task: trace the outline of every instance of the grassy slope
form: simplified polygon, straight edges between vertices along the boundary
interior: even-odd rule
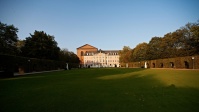
[[[190,112],[199,111],[199,71],[195,70],[174,70],[152,69],[130,69],[121,68],[117,69],[83,69],[48,73],[38,74],[8,79],[0,79],[0,111],[3,112],[15,111],[16,112],[31,112],[40,111],[47,112],[51,111],[64,112],[129,112],[135,111],[140,112],[150,111],[153,112],[157,111],[162,112],[174,112],[178,111],[183,112]]]

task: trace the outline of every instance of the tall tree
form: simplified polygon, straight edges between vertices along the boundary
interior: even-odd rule
[[[194,42],[190,45],[195,49],[195,53],[193,54],[199,54],[199,21],[198,19],[197,23],[194,23],[191,28],[190,31],[192,35],[191,41]]]
[[[31,33],[29,38],[28,36],[25,41],[25,45],[21,48],[22,52],[22,55],[25,56],[33,58],[50,59],[54,60],[58,60],[59,58],[59,53],[60,49],[57,45],[57,43],[54,39],[54,36],[48,35],[44,32],[42,31],[35,31],[33,35]]]
[[[7,54],[14,55],[18,54],[18,49],[17,51],[16,43],[18,40],[17,31],[18,33],[18,28],[17,28],[13,25],[8,25],[0,22],[0,53],[3,54]]]
[[[132,61],[142,61],[147,60],[147,56],[146,53],[148,45],[148,44],[144,42],[145,43],[141,43],[137,45],[134,49],[133,54],[133,58],[134,60]]]
[[[61,57],[59,57],[61,61],[64,61],[70,63],[80,63],[80,61],[78,57],[75,53],[72,52],[67,50],[68,49],[64,49],[60,50],[60,55],[59,56]]]
[[[146,53],[147,55],[147,59],[150,60],[161,58],[160,53],[161,55],[162,49],[160,47],[162,39],[161,37],[153,37],[150,41],[148,45]]]
[[[172,38],[173,38],[172,41],[173,48],[172,51],[169,51],[174,55],[170,56],[173,57],[186,56],[187,55],[186,50],[186,45],[184,37],[184,31],[180,29],[177,30],[171,34]]]
[[[129,46],[125,46],[124,45],[123,50],[122,49],[119,53],[120,56],[119,59],[121,63],[126,63],[131,62],[132,57],[131,59],[132,55],[132,50]]]
[[[182,40],[184,44],[183,50],[184,52],[183,51],[183,56],[186,56],[195,54],[195,50],[193,46],[194,42],[192,39],[192,34],[191,29],[193,25],[192,23],[188,23],[183,27],[181,29],[183,33],[183,36],[181,37],[182,39],[180,40]]]
[[[160,47],[161,51],[160,54],[161,52],[160,57],[162,58],[166,58],[175,57],[176,55],[176,48],[174,46],[176,39],[175,35],[176,36],[174,33],[167,33],[162,39],[161,43],[159,47]]]

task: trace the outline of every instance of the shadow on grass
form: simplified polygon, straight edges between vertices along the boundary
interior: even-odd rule
[[[122,74],[135,72],[140,71],[146,70],[142,68],[90,68],[88,69],[77,69],[71,70],[59,71],[55,71],[46,73],[30,74],[24,75],[20,75],[13,77],[5,78],[1,78],[0,81],[1,79],[6,80],[12,80],[19,79],[32,78],[43,77],[57,75],[73,75],[73,77],[90,77],[90,78],[94,77],[110,75]]]
[[[50,72],[46,72],[42,73],[43,72],[39,73],[35,73],[34,75],[34,73],[22,75],[18,75],[13,77],[1,78],[0,79],[1,80],[11,80],[24,79],[39,78],[51,76],[56,75],[62,74],[64,72],[62,71],[54,71]]]
[[[39,78],[34,79],[28,78],[23,80],[7,81],[0,81],[0,102],[1,107],[0,110],[2,112],[6,111],[25,112],[33,112],[38,111],[47,112],[51,111],[62,112],[129,112],[178,112],[197,112],[199,109],[198,104],[199,106],[199,90],[197,89],[186,87],[179,87],[174,84],[167,85],[153,76],[157,74],[149,74],[146,69],[114,68],[112,69],[104,68],[102,69],[83,69],[48,73],[43,74],[31,75],[31,77],[37,77]],[[41,77],[40,79],[39,76],[46,76],[46,78]]]

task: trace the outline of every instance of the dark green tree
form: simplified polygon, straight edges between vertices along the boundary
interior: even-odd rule
[[[161,58],[161,55],[160,55],[162,51],[162,49],[160,47],[162,39],[161,37],[153,37],[148,44],[147,51],[146,50],[147,57],[145,57],[149,60],[157,59]]]
[[[75,54],[75,53],[71,52],[70,53],[71,60],[68,62],[75,63],[80,63],[79,57]]]
[[[13,25],[8,25],[0,22],[0,53],[3,54],[16,55],[18,54],[18,50],[16,46],[16,42],[18,41],[18,35],[17,37],[18,28],[17,28]]]
[[[78,57],[75,53],[72,52],[67,50],[68,49],[62,49],[61,51],[60,49],[60,53],[59,56],[60,60],[68,63],[80,63],[80,61]]]
[[[191,37],[192,45],[191,43],[192,48],[194,48],[195,53],[193,54],[199,54],[199,19],[198,22],[193,24],[190,30],[190,31],[192,35],[192,39]]]
[[[147,56],[146,52],[147,50],[148,44],[144,42],[145,43],[141,43],[136,46],[133,51],[133,58],[134,60],[132,61],[142,61],[147,60]]]
[[[194,43],[193,36],[191,35],[193,35],[191,31],[191,29],[193,26],[193,24],[192,23],[188,23],[183,27],[182,26],[181,30],[183,34],[181,38],[182,41],[184,45],[183,46],[181,49],[183,50],[182,56],[185,56],[194,55],[196,51],[194,50],[196,50],[193,45],[194,45]]]
[[[48,35],[43,31],[35,31],[33,35],[31,33],[29,38],[28,36],[25,41],[25,45],[21,48],[22,54],[24,56],[33,58],[48,59],[55,60],[59,60],[59,55],[60,49],[57,45],[57,43],[54,39],[54,36]]]
[[[168,33],[165,35],[164,36],[161,41],[161,43],[159,47],[160,47],[161,51],[160,54],[161,52],[160,57],[162,58],[166,58],[175,57],[176,55],[176,49],[174,45],[176,41],[176,36],[178,36],[174,34],[176,33]]]
[[[172,45],[173,45],[172,49],[173,47],[172,51],[169,51],[174,55],[170,56],[172,57],[187,56],[186,49],[186,42],[184,36],[184,31],[180,29],[177,30],[171,34],[172,38]]]

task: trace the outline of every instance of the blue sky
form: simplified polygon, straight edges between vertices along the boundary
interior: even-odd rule
[[[175,31],[189,22],[196,22],[199,18],[199,0],[0,0],[1,7],[0,8],[0,21],[7,24],[12,24],[19,29],[18,35],[19,39],[24,39],[30,35],[30,33],[33,34],[35,30],[41,31],[45,31],[47,34],[54,35],[59,47],[61,48],[65,48],[76,53],[76,48],[77,48],[85,44],[89,44],[94,46],[100,49],[107,50],[118,50],[123,48],[123,46],[128,46],[134,48],[138,44],[144,42],[148,43],[151,38],[155,36],[164,36],[164,34]]]

